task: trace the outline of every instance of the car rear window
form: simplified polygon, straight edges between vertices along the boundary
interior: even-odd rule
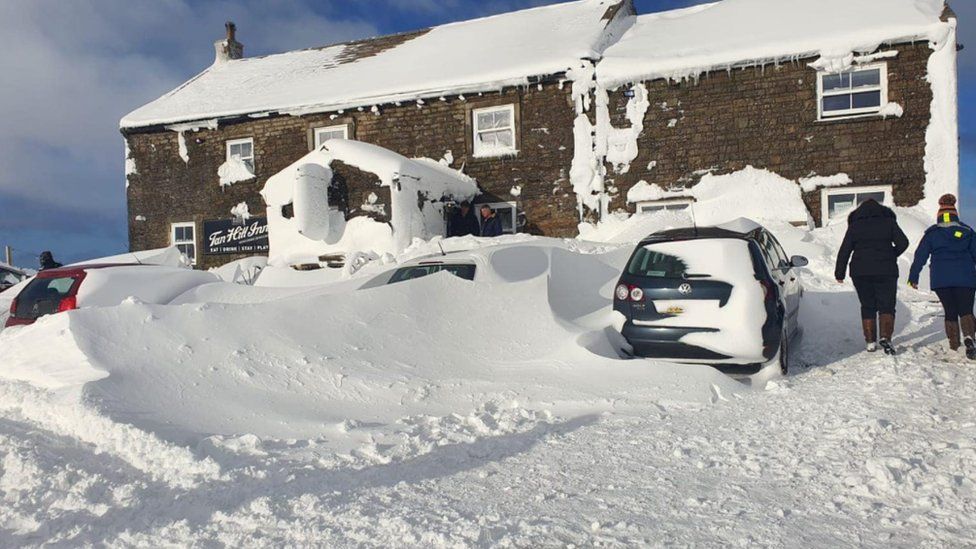
[[[62,299],[69,295],[76,279],[72,277],[62,277],[58,278],[38,278],[30,282],[17,297],[17,306],[14,316],[20,318],[35,319],[41,316],[55,313]]]
[[[648,249],[647,247],[639,247],[635,252],[628,265],[627,272],[631,275],[656,278],[683,278],[687,272],[687,265],[683,260],[675,256]]]
[[[445,271],[460,278],[471,281],[474,277],[476,268],[473,264],[431,264],[429,265],[421,265],[406,267],[397,270],[391,278],[389,283],[391,284],[408,280],[425,277],[441,271]]]

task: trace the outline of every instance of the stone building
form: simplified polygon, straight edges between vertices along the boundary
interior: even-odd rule
[[[230,23],[224,40],[217,41],[215,63],[179,88],[126,116],[120,123],[126,142],[130,247],[136,250],[176,244],[204,268],[263,251],[261,216],[266,208],[260,194],[266,180],[329,139],[346,138],[378,145],[407,157],[436,159],[476,179],[482,193],[475,202],[491,204],[505,220],[505,231],[575,237],[578,223],[618,210],[682,209],[695,200],[689,190],[706,173],[729,173],[751,166],[772,171],[802,186],[811,221],[823,224],[867,196],[909,207],[958,188],[955,70],[955,18],[941,0],[884,0],[886,10],[854,10],[838,22],[829,18],[814,26],[806,19],[848,5],[842,0],[732,0],[669,12],[637,16],[631,0],[579,0],[419,31],[257,58],[246,58]],[[338,203],[347,217],[378,214],[388,196],[373,192],[375,184],[351,167],[332,166],[344,183]],[[660,188],[654,201],[630,192],[637,185]]]

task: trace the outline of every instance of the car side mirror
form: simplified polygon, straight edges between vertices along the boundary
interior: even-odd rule
[[[809,265],[809,260],[803,256],[796,255],[791,257],[790,266],[796,268],[801,268],[805,267]]]

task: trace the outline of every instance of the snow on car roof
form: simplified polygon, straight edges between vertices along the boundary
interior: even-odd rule
[[[694,78],[707,71],[751,64],[761,64],[819,55],[828,58],[845,58],[855,52],[871,53],[883,44],[926,39],[938,41],[945,37],[948,26],[939,20],[946,6],[944,0],[724,0],[720,2],[683,9],[637,16],[635,23],[618,42],[608,48],[597,68],[598,82],[609,88],[640,80]]]
[[[563,73],[583,58],[598,58],[618,27],[615,22],[633,20],[621,6],[631,6],[626,0],[581,0],[433,27],[429,30],[267,56],[219,62],[166,95],[126,115],[120,122],[123,129],[201,120],[263,112],[317,112],[453,93],[469,93],[528,83],[528,77]]]

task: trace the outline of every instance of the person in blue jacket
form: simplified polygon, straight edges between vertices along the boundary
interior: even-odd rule
[[[945,326],[950,348],[956,352],[960,347],[960,326],[962,330],[967,357],[971,360],[976,360],[976,318],[973,313],[976,296],[976,233],[959,219],[955,195],[947,194],[940,198],[937,224],[927,230],[918,247],[910,273],[909,284],[917,290],[922,267],[931,260],[930,272],[931,288],[938,295],[945,312]]]
[[[503,233],[502,221],[489,205],[482,205],[480,210],[482,218],[481,223],[481,236],[486,237],[494,237],[501,236]]]

